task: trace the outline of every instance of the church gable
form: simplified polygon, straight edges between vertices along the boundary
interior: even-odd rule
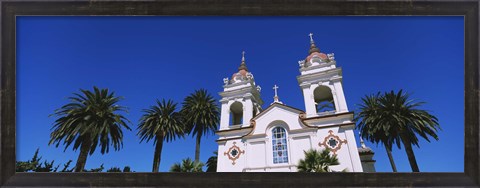
[[[273,126],[278,125],[283,127],[287,130],[291,131],[292,130],[302,129],[304,126],[299,119],[299,114],[303,112],[303,111],[297,109],[292,107],[277,103],[274,103],[269,107],[252,119],[255,123],[254,129],[250,135],[266,134],[267,129],[269,129]]]

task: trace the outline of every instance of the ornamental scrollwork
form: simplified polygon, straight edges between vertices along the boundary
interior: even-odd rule
[[[301,68],[305,66],[305,60],[300,60],[299,62],[298,60],[299,67],[301,67]]]
[[[250,126],[255,126],[256,125],[256,121],[252,119],[250,121]]]
[[[258,84],[256,87],[256,88],[258,92],[261,92],[261,88]]]
[[[248,80],[249,79],[251,79],[249,80],[254,79],[253,73],[252,75],[250,72],[247,72],[246,76]]]
[[[328,59],[331,61],[335,60],[334,53],[331,53],[327,54]]]
[[[223,78],[223,81],[225,85],[228,85],[229,81],[229,79],[227,78]]]
[[[305,119],[306,118],[306,114],[303,112],[302,111],[299,115],[300,120],[301,119]]]

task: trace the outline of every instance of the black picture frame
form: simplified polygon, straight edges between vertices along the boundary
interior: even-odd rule
[[[428,1],[375,1],[361,0],[355,1],[283,0],[267,0],[263,1],[247,0],[189,0],[131,1],[87,1],[83,0],[63,1],[33,1],[5,0],[0,2],[1,12],[0,124],[0,186],[72,186],[76,187],[91,186],[126,187],[140,186],[171,187],[245,187],[249,186],[260,187],[303,187],[336,186],[443,186],[475,187],[479,185],[480,168],[479,137],[479,29],[479,0],[449,1],[438,0]],[[329,15],[454,15],[463,16],[465,21],[465,88],[465,138],[464,173],[289,173],[19,173],[15,173],[16,111],[16,103],[15,18],[20,15],[173,15],[244,16]]]

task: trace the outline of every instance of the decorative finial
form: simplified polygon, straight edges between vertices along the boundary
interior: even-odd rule
[[[275,84],[273,88],[275,93],[274,99],[274,103],[278,103],[283,104],[283,103],[279,101],[279,99],[278,95],[277,90],[279,87]]]
[[[366,148],[366,146],[362,137],[361,138],[361,133],[359,132],[360,141],[361,145],[362,148]]]
[[[238,69],[239,71],[242,70],[248,71],[248,68],[246,67],[245,58],[245,51],[242,51],[242,61],[240,67]]]

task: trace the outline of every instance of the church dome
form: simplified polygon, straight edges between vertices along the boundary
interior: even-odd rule
[[[328,59],[328,56],[326,54],[322,53],[318,47],[317,48],[313,39],[313,33],[311,33],[309,34],[310,38],[310,45],[309,54],[306,58],[306,61],[309,62],[313,57],[319,58],[323,61]]]
[[[317,57],[321,59],[322,60],[327,60],[328,58],[329,57],[325,54],[320,52],[315,52],[311,53],[307,56],[306,61],[309,62],[312,58]]]
[[[245,62],[245,55],[244,57],[245,52],[243,50],[242,55],[242,61],[238,69],[238,72],[234,73],[231,78],[230,82],[233,83],[235,83],[250,79],[254,78],[253,77],[253,75],[249,72]]]
[[[244,69],[240,70],[236,73],[233,75],[237,75],[238,74],[242,76],[247,76],[248,71]]]
[[[232,80],[237,79],[237,80],[240,79],[244,79],[242,80],[246,79],[247,75],[248,72],[243,70],[242,70],[238,72],[233,74],[231,78]]]
[[[308,52],[308,55],[303,62],[303,63],[300,64],[301,67],[307,67],[321,65],[319,64],[331,62],[333,59],[333,53],[331,54],[326,54],[321,52],[319,48],[315,45],[315,43],[313,39],[313,34],[311,33],[309,34],[310,38],[310,48]]]

